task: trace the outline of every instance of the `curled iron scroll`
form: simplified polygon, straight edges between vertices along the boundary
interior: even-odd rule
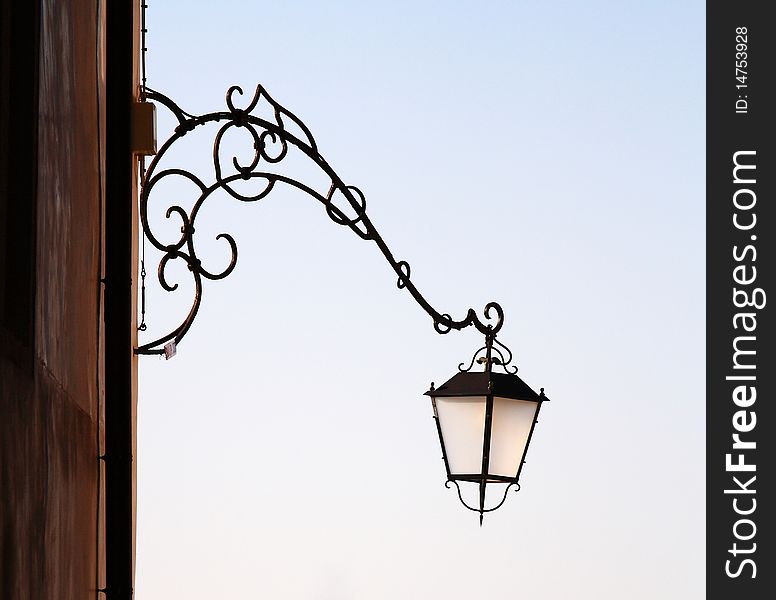
[[[516,482],[511,482],[505,487],[502,499],[495,505],[489,508],[479,508],[470,506],[464,499],[459,485],[457,481],[451,479],[445,482],[445,487],[449,489],[451,482],[455,487],[460,501],[463,506],[469,510],[478,513],[482,516],[482,514],[492,512],[498,509],[505,503],[509,490],[515,486],[515,492],[520,491],[520,484]]]
[[[421,294],[411,279],[410,264],[404,260],[397,261],[366,213],[366,197],[360,189],[343,181],[321,155],[311,131],[300,119],[277,102],[259,85],[246,107],[238,107],[237,97],[244,94],[239,86],[231,86],[226,93],[226,109],[197,116],[183,110],[167,96],[148,88],[143,89],[145,98],[167,108],[179,123],[153,158],[141,183],[140,204],[140,221],[146,239],[162,253],[157,275],[163,290],[173,293],[179,285],[168,280],[167,270],[172,261],[183,261],[191,273],[194,284],[194,295],[191,307],[182,322],[170,332],[136,348],[137,354],[164,354],[164,345],[173,342],[177,345],[189,330],[202,302],[203,280],[218,280],[227,277],[236,267],[238,256],[237,242],[228,232],[219,233],[215,239],[225,241],[229,254],[228,266],[218,271],[207,270],[197,252],[195,225],[202,206],[217,192],[223,191],[239,202],[254,202],[265,198],[279,185],[286,185],[302,191],[322,204],[328,217],[337,224],[348,228],[361,238],[375,243],[396,274],[398,288],[407,290],[431,318],[436,331],[442,334],[472,326],[487,336],[495,336],[503,325],[504,311],[495,301],[486,305],[481,319],[473,308],[468,309],[464,318],[456,320],[448,313],[440,313]],[[213,142],[213,180],[204,181],[193,173],[181,168],[162,168],[162,163],[175,143],[197,129],[208,124],[215,124],[219,127]],[[194,185],[197,191],[190,210],[174,203],[166,208],[166,219],[180,219],[180,238],[165,242],[155,233],[149,222],[149,200],[157,185],[168,178],[182,178]],[[315,164],[328,180],[328,190],[324,192],[273,169],[284,160],[293,147]],[[243,132],[252,150],[251,158],[240,160],[236,155],[227,160],[222,157],[224,136],[231,131]],[[237,185],[255,185],[250,193]],[[259,116],[258,108],[263,108],[271,117]]]
[[[490,358],[492,365],[500,367],[507,373],[514,375],[518,372],[517,366],[511,364],[513,357],[512,351],[505,345],[493,336],[490,348],[491,358]],[[484,345],[474,353],[468,366],[464,367],[465,363],[461,362],[458,366],[459,372],[469,372],[473,368],[475,363],[483,363],[487,360],[488,352],[488,344]]]

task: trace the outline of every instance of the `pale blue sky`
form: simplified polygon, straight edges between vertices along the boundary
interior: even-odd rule
[[[207,284],[201,313],[173,360],[140,359],[137,596],[139,600],[237,598],[356,600],[507,598],[605,600],[701,599],[704,594],[704,286],[705,18],[703,2],[241,2],[149,1],[148,82],[194,114],[221,109],[228,86],[260,84],[311,127],[321,152],[346,182],[359,186],[367,196],[369,215],[397,257],[411,262],[413,281],[436,307],[457,316],[497,299],[507,312],[501,339],[515,351],[521,375],[533,388],[545,387],[552,402],[543,409],[521,478],[522,489],[480,527],[444,484],[444,469],[425,391],[430,381],[444,381],[482,342],[475,331],[437,336],[428,317],[396,281],[376,247],[331,222],[317,202],[281,189],[256,205],[217,202],[201,223],[202,240],[224,230],[234,234],[241,251],[237,269],[227,280]],[[159,333],[187,310],[187,299],[149,289],[149,334]],[[207,168],[213,137],[203,130],[179,155],[182,167]],[[218,267],[225,259],[224,248],[216,244],[202,257]],[[159,138],[168,136],[170,120],[160,111]]]

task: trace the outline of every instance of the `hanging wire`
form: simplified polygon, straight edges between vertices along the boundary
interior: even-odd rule
[[[144,0],[141,6],[141,84],[142,82],[141,91],[141,100],[145,102],[146,96],[146,52],[147,54],[146,39],[147,30],[146,21],[146,16],[147,2]]]
[[[140,263],[141,293],[141,319],[137,329],[140,331],[147,331],[147,325],[145,321],[146,307],[146,280],[145,257],[146,237],[144,232],[141,232],[141,259]],[[142,157],[140,163],[140,177],[141,185],[145,180],[146,172],[145,157]]]
[[[145,287],[146,271],[144,262],[145,256],[145,236],[143,234],[141,254],[141,269],[140,273],[141,279],[141,321],[137,328],[140,331],[147,331],[147,325],[145,321],[146,305],[146,285]],[[145,170],[144,159],[141,163],[141,181],[145,176]]]
[[[141,82],[140,97],[142,102],[146,101],[146,56],[147,52],[146,37],[147,32],[146,17],[147,2],[144,0],[141,5]],[[142,232],[141,239],[141,268],[140,272],[141,284],[141,318],[140,323],[137,328],[140,331],[146,331],[147,325],[145,321],[146,307],[146,279],[145,258],[146,236]],[[146,175],[146,157],[142,156],[140,162],[140,175],[141,187],[144,182]]]

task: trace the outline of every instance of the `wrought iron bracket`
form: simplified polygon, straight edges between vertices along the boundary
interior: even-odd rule
[[[464,507],[471,511],[479,513],[479,520],[480,526],[482,526],[484,514],[495,511],[505,503],[509,490],[514,487],[516,492],[520,490],[520,484],[516,482],[509,483],[504,489],[503,497],[501,499],[498,503],[490,508],[484,508],[484,501],[481,499],[479,508],[470,506],[464,499],[458,481],[449,478],[445,483],[445,487],[449,489],[451,483],[455,486],[460,502]]]
[[[322,204],[329,218],[337,224],[347,227],[362,239],[374,242],[397,275],[397,288],[406,289],[432,320],[434,328],[440,334],[473,326],[486,337],[486,345],[490,345],[503,324],[504,313],[499,303],[491,302],[485,306],[482,320],[471,307],[462,319],[454,319],[449,313],[441,313],[428,302],[412,282],[409,262],[395,258],[366,213],[366,197],[357,187],[345,183],[322,156],[310,130],[299,118],[278,103],[259,84],[251,101],[243,109],[235,104],[235,94],[243,95],[242,88],[231,86],[226,94],[226,110],[195,116],[183,110],[170,98],[149,88],[143,88],[145,100],[157,103],[170,111],[178,123],[172,135],[163,143],[144,174],[141,184],[139,213],[143,233],[150,244],[163,253],[158,266],[158,279],[164,291],[173,292],[179,285],[169,283],[165,273],[171,261],[182,260],[191,272],[195,289],[191,308],[181,323],[170,332],[135,349],[136,354],[170,354],[189,330],[201,306],[204,280],[220,280],[230,275],[236,266],[238,253],[236,241],[229,233],[219,233],[215,239],[225,241],[231,252],[229,264],[219,272],[208,271],[197,253],[195,227],[202,205],[217,192],[225,192],[238,201],[252,202],[264,199],[279,183],[302,191]],[[177,204],[168,205],[166,218],[178,217],[181,223],[180,238],[170,242],[160,239],[149,224],[149,200],[156,186],[167,178],[182,178],[193,184],[198,191],[191,208],[187,210]],[[212,123],[219,124],[213,145],[213,177],[207,182],[185,168],[162,168],[162,162],[173,145],[198,127]],[[329,191],[319,190],[277,170],[291,148],[295,148],[312,161],[326,177]],[[228,163],[222,159],[222,143],[225,134],[233,129],[248,135],[253,148],[253,159],[244,165],[233,155]],[[254,182],[257,189],[245,194],[240,182]],[[262,109],[269,117],[258,115]]]

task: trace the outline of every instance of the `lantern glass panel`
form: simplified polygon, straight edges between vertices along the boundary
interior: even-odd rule
[[[483,396],[463,396],[459,397],[435,397],[438,416],[450,472],[454,474],[476,474],[482,472],[482,452],[483,448],[486,398]]]
[[[494,397],[491,440],[490,446],[489,469],[490,474],[511,477],[516,477],[538,406],[537,402]]]

